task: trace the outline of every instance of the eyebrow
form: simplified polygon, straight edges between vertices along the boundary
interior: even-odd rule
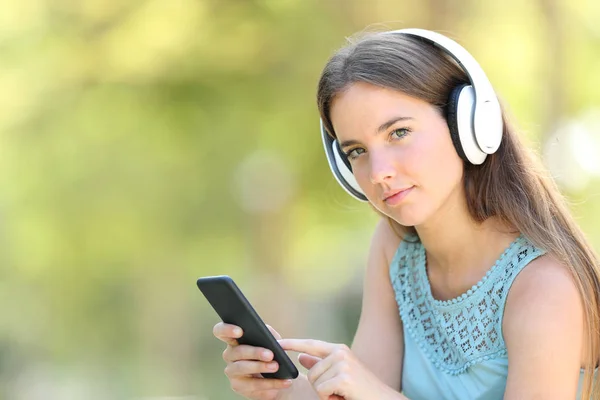
[[[376,134],[382,133],[384,131],[395,124],[400,121],[410,120],[414,119],[411,117],[397,116],[399,117],[394,117],[380,125],[378,129]],[[360,142],[356,140],[348,140],[340,143],[340,148],[344,148],[353,145],[360,144]]]

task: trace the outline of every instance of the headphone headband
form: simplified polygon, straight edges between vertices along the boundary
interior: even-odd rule
[[[492,133],[485,132],[491,126],[498,126],[502,127],[501,110],[499,102],[490,82],[480,65],[470,53],[463,47],[456,42],[441,34],[428,30],[412,28],[387,32],[390,33],[399,33],[414,36],[425,39],[435,46],[439,48],[452,57],[469,77],[475,93],[474,118],[473,123],[477,142],[483,152],[488,154],[492,154],[497,151],[501,142],[502,132]],[[492,122],[491,119],[497,119]]]

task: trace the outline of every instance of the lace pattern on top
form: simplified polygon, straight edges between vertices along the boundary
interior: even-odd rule
[[[505,302],[511,285],[516,276],[530,261],[543,254],[524,237],[520,236],[507,248],[494,265],[478,283],[459,297],[446,301],[440,301],[433,298],[426,271],[426,256],[425,249],[419,241],[413,242],[403,241],[395,255],[390,268],[391,279],[404,326],[429,360],[440,370],[453,375],[461,374],[474,364],[506,355],[506,351],[501,328]]]

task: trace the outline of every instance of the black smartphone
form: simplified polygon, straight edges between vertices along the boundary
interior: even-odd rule
[[[263,378],[288,379],[296,379],[299,373],[296,367],[272,334],[266,325],[231,277],[224,275],[218,276],[201,277],[197,281],[197,286],[224,323],[236,325],[243,329],[243,336],[238,339],[238,343],[261,347],[271,350],[274,355],[274,360],[279,364],[279,369],[273,373],[262,373]]]

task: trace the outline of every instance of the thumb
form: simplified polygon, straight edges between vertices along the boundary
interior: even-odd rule
[[[321,361],[321,358],[302,353],[298,355],[298,360],[303,367],[307,369],[311,369],[314,365],[320,361]]]

